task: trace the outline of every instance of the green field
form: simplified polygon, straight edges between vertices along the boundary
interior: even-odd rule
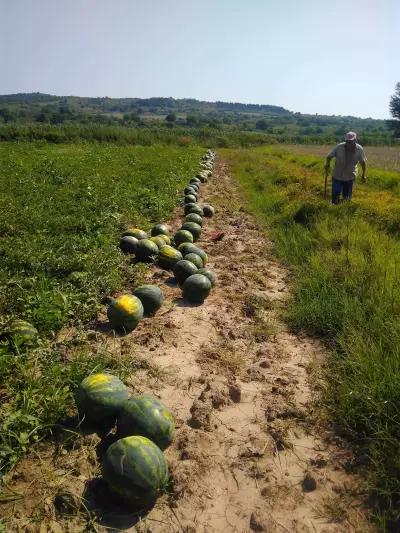
[[[27,353],[11,354],[6,343],[0,344],[0,387],[2,401],[0,407],[0,459],[3,471],[14,463],[20,455],[29,449],[30,444],[48,433],[54,423],[67,414],[72,402],[72,390],[86,374],[96,368],[110,368],[120,365],[121,361],[111,360],[106,352],[91,353],[87,343],[82,342],[72,363],[67,365],[63,359],[63,347],[51,341],[63,326],[87,324],[96,317],[103,297],[123,288],[131,288],[140,278],[143,267],[134,266],[118,249],[119,235],[129,224],[148,230],[154,223],[167,219],[176,205],[180,190],[197,169],[200,156],[205,150],[195,147],[172,147],[157,145],[149,147],[122,147],[110,144],[94,144],[0,143],[0,314],[3,327],[11,317],[28,320],[37,327],[43,340],[38,348]]]
[[[385,531],[398,517],[397,501],[400,496],[400,414],[398,409],[400,398],[400,290],[399,193],[400,173],[373,167],[369,169],[367,185],[357,185],[353,202],[334,207],[323,196],[323,158],[301,154],[278,147],[247,150],[224,150],[223,155],[227,158],[248,202],[248,207],[270,231],[278,257],[292,269],[294,283],[293,298],[286,317],[294,328],[322,338],[331,350],[327,380],[326,400],[332,419],[353,444],[372,493],[381,510],[380,524]]]

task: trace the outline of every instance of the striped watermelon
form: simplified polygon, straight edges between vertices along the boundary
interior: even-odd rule
[[[144,311],[141,301],[135,296],[131,294],[125,294],[115,299],[111,299],[110,303],[107,310],[107,315],[112,327],[115,329],[124,331],[132,331],[143,317]]]
[[[116,417],[119,412],[121,407],[129,399],[129,393],[127,388],[118,377],[105,373],[97,373],[87,376],[81,383],[75,394],[75,400],[80,416],[95,422],[99,422],[106,421],[113,417]]]
[[[184,254],[184,259],[192,263],[199,269],[199,268],[203,268],[204,266],[202,258],[197,254],[195,253],[189,253],[185,255]]]
[[[171,444],[174,434],[174,421],[171,412],[157,399],[150,395],[145,394],[136,397],[132,397],[127,401],[123,405],[117,419],[117,435],[121,437],[136,435],[144,436],[152,440],[162,451]]]
[[[192,233],[182,228],[183,229],[177,231],[174,236],[174,241],[176,246],[178,246],[183,243],[193,243],[194,238]]]
[[[10,340],[12,345],[18,349],[32,347],[36,346],[39,338],[39,334],[37,330],[33,325],[26,321],[17,319],[12,321],[9,325],[6,332],[7,336]]]
[[[187,260],[183,259],[183,260],[177,262],[174,267],[173,271],[175,278],[179,284],[183,284],[186,278],[198,271],[198,267],[193,263]]]
[[[138,228],[128,228],[128,230],[124,232],[122,236],[132,236],[139,240],[146,239],[148,238],[148,236],[146,232]]]
[[[181,230],[185,230],[190,232],[193,236],[193,241],[195,242],[199,239],[201,234],[202,228],[200,225],[194,222],[186,222],[182,225]]]
[[[137,507],[147,507],[154,503],[158,496],[166,489],[169,479],[168,466],[161,450],[150,440],[143,436],[128,436],[117,441],[110,445],[106,453],[102,469],[103,477],[112,491],[126,502]]]
[[[205,276],[210,280],[212,287],[214,287],[216,283],[217,279],[216,274],[212,271],[208,269],[204,268],[200,268],[197,273],[199,274],[203,274]]]
[[[151,236],[156,237],[154,236],[163,235],[161,234],[169,236],[170,233],[168,227],[164,224],[158,224],[154,226],[151,231]]]
[[[157,257],[158,253],[159,253],[159,249],[156,243],[155,243],[149,239],[141,239],[138,243],[136,248],[135,255],[137,260],[143,262],[150,262]]]
[[[202,303],[206,299],[210,292],[212,287],[209,279],[205,276],[201,274],[194,274],[186,279],[183,285],[183,294],[184,298],[194,303]]]
[[[119,246],[122,251],[126,253],[135,253],[139,240],[135,237],[126,235],[122,237],[121,237],[120,241]]]
[[[195,213],[189,213],[189,214],[185,216],[184,220],[185,224],[187,222],[193,222],[201,226],[203,225],[203,218],[199,215]]]

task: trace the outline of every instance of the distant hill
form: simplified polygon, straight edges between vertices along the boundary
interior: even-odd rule
[[[4,95],[0,95],[0,124],[11,123],[23,124],[32,123],[39,123],[51,125],[92,124],[148,128],[179,127],[188,129],[211,128],[222,133],[243,132],[257,132],[276,137],[281,142],[289,138],[294,142],[331,142],[337,139],[342,139],[345,131],[354,130],[369,143],[381,143],[390,142],[392,135],[386,121],[369,118],[365,119],[348,116],[335,116],[304,114],[290,111],[280,106],[261,104],[249,104],[234,102],[207,102],[189,98],[177,99],[170,97],[126,98],[59,96],[35,92]]]

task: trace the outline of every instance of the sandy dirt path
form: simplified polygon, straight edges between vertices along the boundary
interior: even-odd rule
[[[315,402],[320,384],[320,369],[324,361],[324,349],[316,340],[292,334],[279,319],[279,314],[289,295],[288,272],[271,257],[271,243],[241,206],[242,202],[224,161],[217,158],[213,177],[201,190],[201,199],[217,206],[214,219],[205,219],[204,230],[199,245],[208,252],[210,268],[219,276],[217,286],[202,306],[187,305],[181,298],[181,291],[173,282],[170,274],[155,267],[150,270],[148,282],[159,284],[164,289],[166,304],[154,319],[145,319],[133,333],[123,338],[103,339],[115,352],[130,353],[144,362],[133,374],[129,385],[135,393],[149,392],[162,399],[176,415],[176,439],[166,453],[174,479],[170,494],[161,498],[151,512],[140,518],[105,509],[99,504],[97,510],[102,516],[102,526],[92,524],[93,529],[85,529],[82,520],[64,518],[54,511],[44,489],[40,502],[49,506],[42,531],[102,531],[107,529],[161,533],[242,533],[255,531],[278,532],[373,532],[366,519],[349,466],[352,460],[351,454],[321,420]],[[63,480],[46,478],[44,485],[52,488],[69,487],[82,492],[87,481],[100,472],[92,449],[99,441],[87,435],[65,456],[52,457]],[[11,531],[37,531],[29,520],[17,519]],[[182,209],[178,209],[171,225],[176,230],[182,221]],[[216,231],[225,232],[222,240],[213,242],[210,237]],[[70,480],[72,465],[75,470],[74,479]]]

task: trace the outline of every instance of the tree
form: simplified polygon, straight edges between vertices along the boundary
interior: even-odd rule
[[[165,119],[167,122],[172,123],[176,121],[176,115],[173,113],[171,113],[167,115]]]
[[[395,120],[391,120],[387,121],[387,125],[393,132],[394,136],[400,136],[400,82],[397,82],[395,89],[395,93],[391,97],[389,105],[389,109],[392,116]]]
[[[389,107],[392,117],[396,119],[400,120],[400,83],[399,81],[396,85],[395,90],[395,94],[391,96]]]
[[[263,130],[263,131],[267,130],[269,126],[267,121],[265,119],[261,119],[256,122],[256,129]]]

